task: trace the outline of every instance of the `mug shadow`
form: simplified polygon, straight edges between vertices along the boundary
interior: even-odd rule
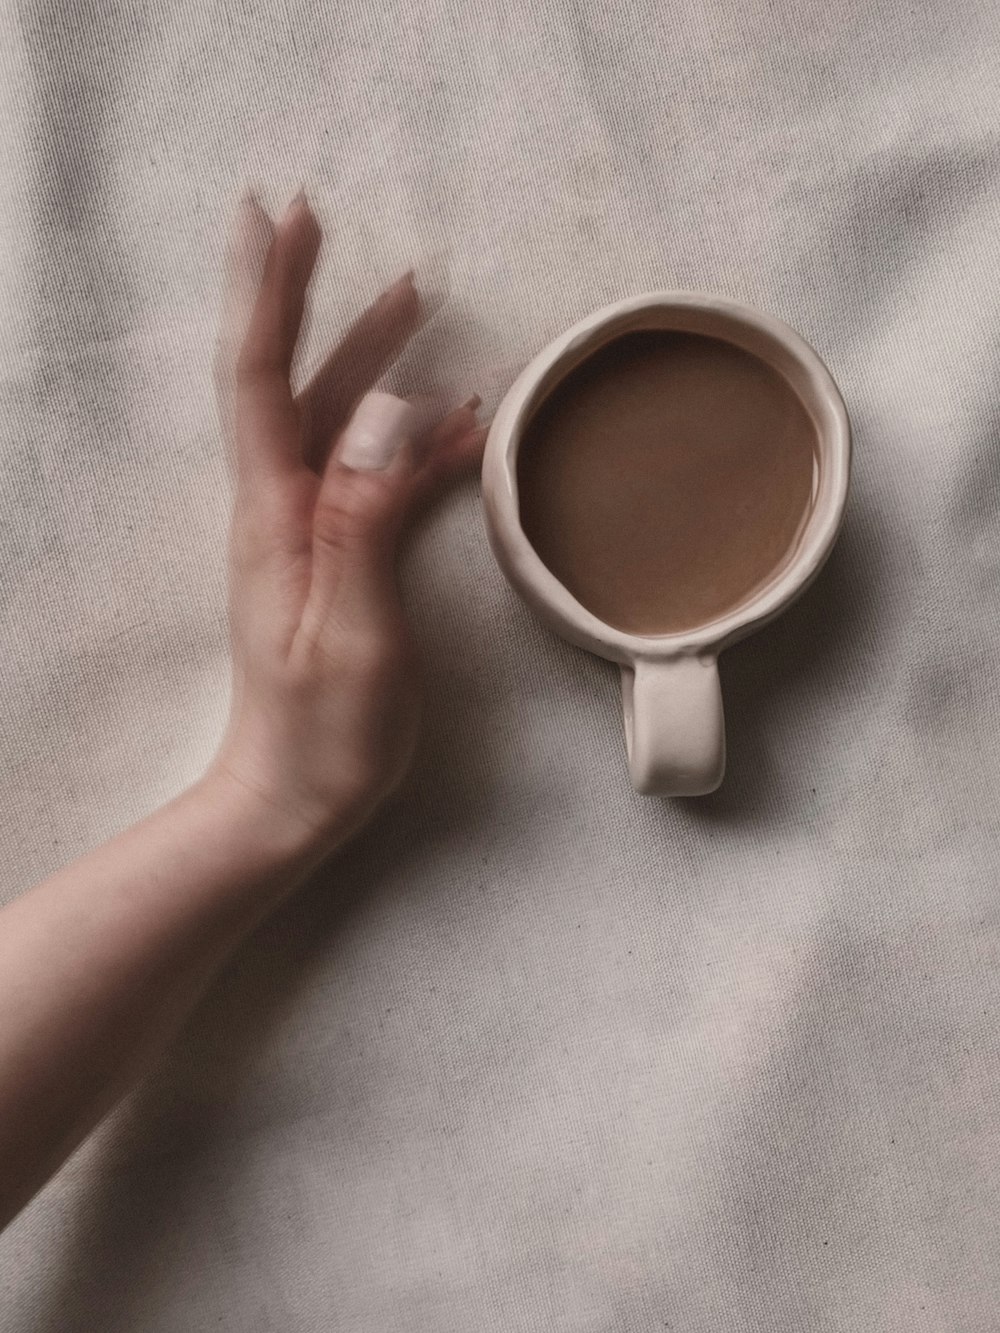
[[[782,714],[799,707],[802,694],[841,693],[860,681],[873,639],[877,638],[879,613],[886,582],[886,547],[873,516],[859,496],[853,494],[842,532],[823,570],[806,593],[774,622],[722,653],[720,661],[727,741],[727,772],[720,789],[706,796],[682,802],[694,820],[732,824],[760,820],[777,821],[802,813],[802,789],[791,790],[786,767],[772,745],[772,737],[781,730]]]

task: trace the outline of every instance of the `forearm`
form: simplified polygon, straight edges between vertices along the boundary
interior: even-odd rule
[[[0,912],[0,1227],[16,1213],[170,1040],[232,949],[320,859],[316,844],[277,813],[232,785],[206,779],[139,824],[50,877]]]
[[[415,438],[393,426],[392,449],[377,456],[337,453],[357,406],[422,318],[411,272],[390,287],[353,326],[300,394],[293,393],[290,372],[321,230],[302,194],[276,226],[254,200],[246,200],[231,260],[248,322],[237,339],[226,334],[220,372],[238,496],[230,544],[229,626],[234,658],[233,716],[210,776],[152,817],[60,872],[0,912],[0,1226],[20,1208],[171,1038],[229,952],[322,857],[362,823],[400,779],[412,755],[418,718],[417,675],[397,586],[395,560],[400,535],[426,504],[480,459],[485,439],[471,399]]]

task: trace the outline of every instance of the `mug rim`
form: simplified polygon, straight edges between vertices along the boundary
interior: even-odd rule
[[[811,584],[826,561],[842,525],[848,490],[852,447],[849,418],[840,392],[820,356],[792,327],[772,315],[721,296],[692,291],[655,291],[632,296],[600,308],[574,323],[532,358],[505,394],[489,429],[482,469],[483,496],[489,539],[499,563],[513,586],[561,636],[598,655],[622,664],[706,654],[713,655],[777,616]],[[600,333],[626,317],[659,310],[677,315],[706,316],[759,335],[778,345],[807,381],[811,402],[789,380],[789,385],[814,420],[821,454],[820,489],[804,528],[798,550],[787,566],[756,594],[724,616],[684,632],[651,636],[629,633],[607,623],[583,606],[544,563],[520,526],[516,459],[525,427],[548,376],[554,384],[601,345]],[[746,349],[781,373],[780,368],[756,347]],[[683,324],[646,325],[685,331]]]

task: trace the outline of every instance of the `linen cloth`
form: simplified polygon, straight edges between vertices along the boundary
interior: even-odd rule
[[[628,788],[616,671],[543,631],[501,578],[486,544],[475,484],[453,495],[414,541],[403,578],[428,677],[425,737],[411,781],[379,821],[239,953],[161,1066],[13,1224],[0,1242],[0,1326],[5,1333],[522,1331],[992,1330],[1000,1328],[1000,710],[998,704],[1000,413],[1000,14],[988,0],[729,0],[629,4],[345,0],[340,5],[7,0],[0,25],[0,644],[3,891],[7,898],[180,790],[209,760],[225,717],[224,548],[229,492],[210,381],[225,228],[245,182],[277,213],[304,182],[327,232],[301,364],[305,373],[359,307],[415,258],[447,271],[451,298],[425,333],[407,373],[496,403],[518,368],[551,337],[596,306],[642,289],[714,290],[783,316],[817,347],[843,389],[857,445],[849,520],[826,573],[794,611],[723,658],[730,770],[718,795],[690,802],[641,799]]]

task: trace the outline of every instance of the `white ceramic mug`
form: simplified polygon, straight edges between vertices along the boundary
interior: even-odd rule
[[[779,320],[730,301],[702,294],[665,292],[634,296],[589,315],[553,341],[526,366],[502,401],[490,429],[483,466],[483,496],[490,542],[500,565],[513,586],[558,634],[575,644],[621,665],[626,748],[633,785],[643,794],[700,795],[718,788],[725,768],[725,738],[717,659],[720,651],[778,615],[811,583],[829,554],[841,525],[848,491],[851,447],[849,421],[840,393],[820,358],[796,332]],[[525,426],[542,401],[564,376],[605,343],[636,329],[662,329],[702,334],[726,340],[762,359],[782,375],[806,407],[817,429],[818,451],[812,508],[792,557],[744,603],[717,620],[683,633],[647,637],[623,632],[604,623],[577,601],[541,560],[520,527],[516,460]]]

